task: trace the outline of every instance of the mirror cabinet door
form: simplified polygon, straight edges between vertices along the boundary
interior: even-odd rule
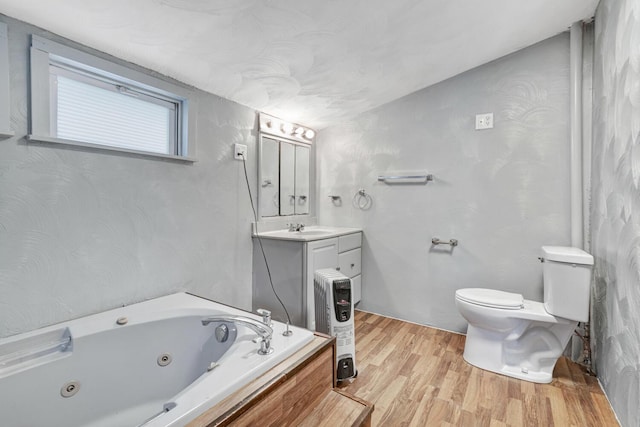
[[[270,217],[290,215],[308,215],[310,211],[310,147],[292,143],[262,135],[260,139],[259,194],[259,209],[261,217]]]
[[[310,147],[298,146],[295,147],[295,214],[309,214],[309,161]]]
[[[295,145],[281,141],[280,144],[280,215],[293,215],[295,211],[296,196],[295,195]]]
[[[259,183],[260,199],[260,214],[264,217],[279,216],[279,141],[269,138],[263,137],[261,151],[261,174]]]

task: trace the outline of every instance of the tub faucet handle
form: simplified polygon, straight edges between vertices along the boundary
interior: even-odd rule
[[[216,323],[225,322],[238,324],[247,327],[257,333],[258,337],[256,342],[260,342],[260,350],[258,350],[258,354],[263,355],[271,354],[273,350],[270,345],[273,334],[273,330],[270,325],[267,325],[260,321],[252,317],[248,317],[239,315],[229,315],[224,314],[220,315],[215,315],[206,317],[201,320],[203,327],[211,323]]]
[[[262,317],[262,321],[265,325],[270,326],[271,326],[271,311],[264,309],[261,308],[256,310],[257,314],[261,315]]]

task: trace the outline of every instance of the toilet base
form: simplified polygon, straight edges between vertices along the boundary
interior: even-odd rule
[[[481,369],[499,374],[518,379],[536,383],[550,383],[552,380],[552,373],[544,372],[523,372],[522,368],[504,365],[499,369],[491,369],[494,367],[482,366],[485,364],[477,364],[463,356],[465,361],[471,365]]]
[[[469,364],[488,371],[523,380],[538,383],[551,383],[555,365],[570,337],[575,325],[571,324],[566,324],[547,325],[532,321],[527,329],[520,333],[505,333],[486,330],[469,325],[467,335],[463,357]]]

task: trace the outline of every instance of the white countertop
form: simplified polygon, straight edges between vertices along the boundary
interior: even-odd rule
[[[354,233],[361,232],[362,230],[358,228],[319,226],[308,226],[302,231],[289,231],[286,229],[263,232],[258,232],[257,235],[261,238],[268,239],[285,240],[305,242],[326,239]]]

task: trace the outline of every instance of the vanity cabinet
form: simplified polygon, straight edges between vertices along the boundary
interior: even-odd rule
[[[261,240],[269,265],[274,287],[288,310],[293,324],[315,330],[314,291],[314,271],[326,268],[335,268],[352,279],[352,290],[354,303],[359,302],[361,297],[361,255],[362,233],[359,231],[334,237],[303,241],[273,239],[263,236]],[[274,319],[285,322],[287,321],[284,311],[273,293],[259,243],[254,236],[253,249],[253,290],[252,305],[254,311],[259,308],[265,308],[271,311]]]

